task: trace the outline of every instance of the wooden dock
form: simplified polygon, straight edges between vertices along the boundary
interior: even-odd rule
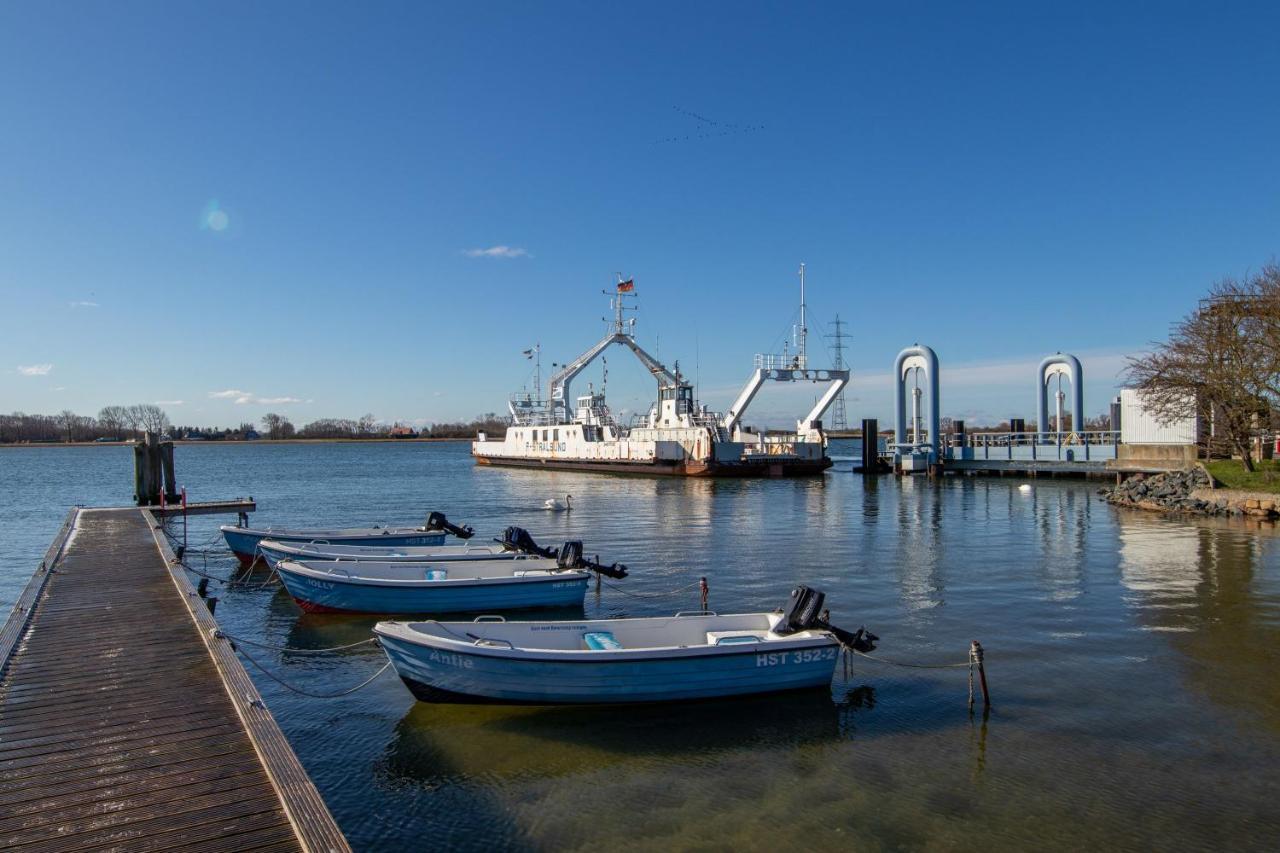
[[[133,509],[73,509],[0,633],[0,849],[22,851],[129,849],[347,851],[348,844],[228,643],[213,637],[214,620],[174,557],[151,511]]]

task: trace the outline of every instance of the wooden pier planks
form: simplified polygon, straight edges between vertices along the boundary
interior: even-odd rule
[[[231,650],[206,635],[212,620],[179,567],[165,564],[171,557],[150,513],[136,509],[80,511],[74,514],[75,530],[64,546],[69,523],[51,547],[44,579],[39,570],[18,606],[34,592],[34,607],[16,612],[0,634],[0,643],[9,640],[16,619],[19,638],[12,650],[0,648],[0,849],[21,851],[110,849],[259,850],[346,850],[350,848]]]

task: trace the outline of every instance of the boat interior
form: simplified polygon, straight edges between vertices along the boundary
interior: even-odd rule
[[[782,617],[781,613],[732,614],[724,615],[693,613],[667,617],[549,622],[502,622],[499,617],[479,617],[475,622],[447,622],[429,621],[404,623],[409,630],[432,638],[477,645],[492,645],[529,650],[565,651],[592,651],[676,648],[699,646],[724,646],[755,643],[790,643],[826,637],[826,631],[808,630],[783,636],[772,631]]]
[[[430,562],[393,562],[337,560],[313,560],[283,561],[282,565],[287,570],[291,568],[296,572],[300,566],[310,575],[331,579],[405,583],[420,583],[424,581],[467,580],[522,577],[544,577],[554,575],[578,577],[585,576],[584,572],[561,570],[554,559],[522,555],[507,559]]]
[[[434,559],[512,559],[523,555],[504,550],[500,545],[379,546],[345,545],[313,542],[303,543],[264,540],[261,546],[285,553],[298,555],[305,558],[313,553],[318,559],[341,558],[405,558],[426,561]]]

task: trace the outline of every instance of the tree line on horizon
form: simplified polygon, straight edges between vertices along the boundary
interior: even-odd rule
[[[0,443],[63,443],[105,441],[123,441],[138,438],[147,431],[179,439],[216,440],[240,440],[256,437],[272,439],[379,439],[403,437],[468,438],[483,430],[500,435],[506,430],[506,421],[495,413],[486,413],[470,421],[430,424],[417,431],[398,422],[391,424],[380,422],[371,413],[356,419],[322,418],[296,427],[287,416],[276,413],[265,414],[260,422],[242,422],[235,427],[207,427],[173,424],[165,411],[156,404],[110,405],[101,409],[96,417],[80,415],[68,409],[55,414],[30,414],[19,412],[0,416]]]

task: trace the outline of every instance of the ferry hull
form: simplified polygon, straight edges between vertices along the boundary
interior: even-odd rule
[[[689,461],[667,462],[663,461],[647,462],[596,461],[565,459],[547,459],[487,456],[476,454],[476,464],[546,470],[568,470],[649,476],[714,477],[755,477],[759,478],[809,476],[821,474],[834,463],[825,457],[817,460],[794,460],[730,463]]]

